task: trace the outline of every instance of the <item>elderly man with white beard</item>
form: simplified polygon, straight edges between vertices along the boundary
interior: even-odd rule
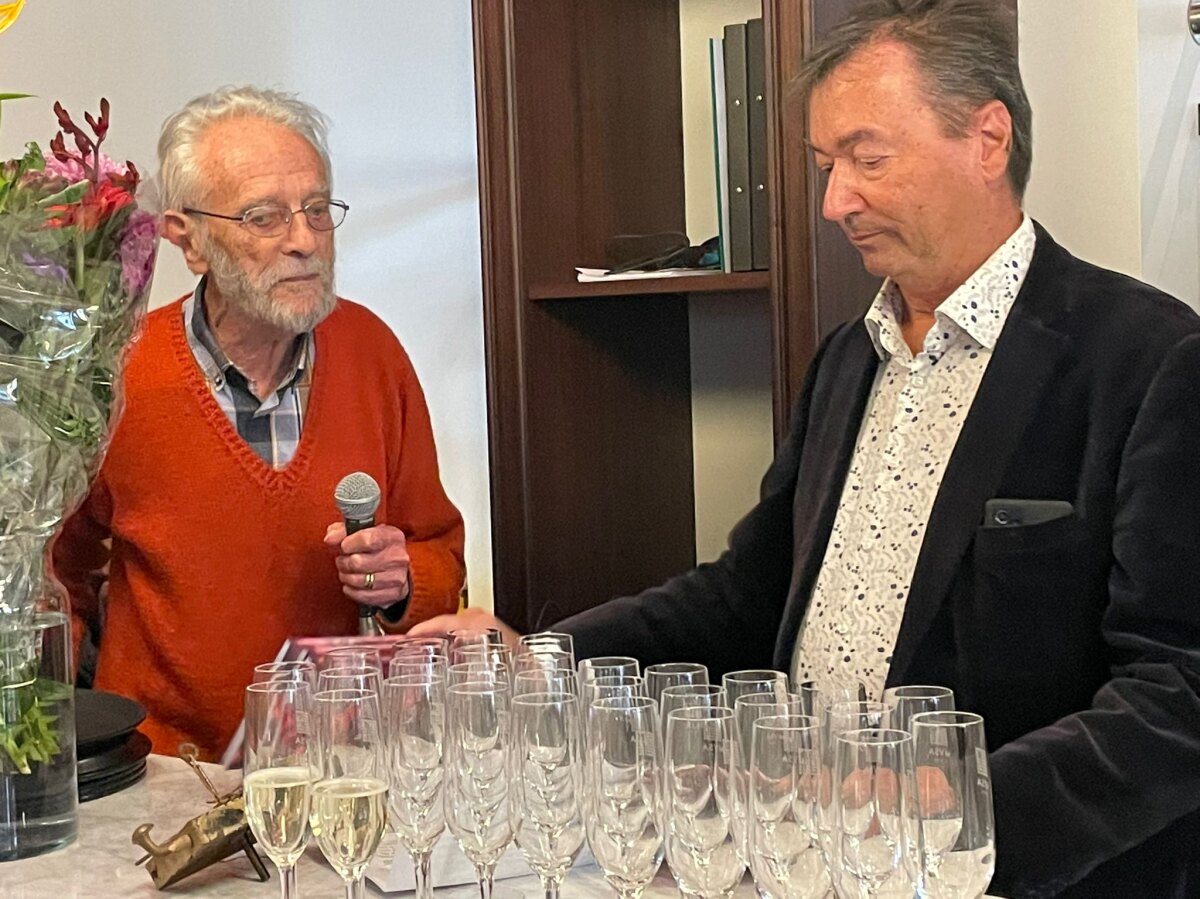
[[[92,492],[56,542],[54,568],[71,595],[77,641],[96,645],[94,685],[139,700],[149,712],[145,729],[158,752],[174,753],[183,741],[195,743],[207,759],[219,755],[241,718],[242,691],[257,664],[271,659],[288,636],[353,634],[360,604],[374,606],[384,626],[397,630],[457,607],[464,576],[462,518],[441,487],[429,416],[419,382],[407,355],[387,326],[367,309],[335,295],[333,231],[345,218],[349,205],[332,197],[325,119],[317,110],[287,94],[244,86],[197,97],[165,122],[159,142],[164,237],[179,248],[199,282],[193,294],[150,314],[125,370],[125,411]],[[358,470],[379,482],[383,498],[374,526],[348,535],[332,497],[340,478]]]

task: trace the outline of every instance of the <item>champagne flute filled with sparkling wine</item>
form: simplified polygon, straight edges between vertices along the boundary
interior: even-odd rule
[[[297,896],[295,866],[310,838],[308,823],[312,785],[318,774],[319,761],[310,723],[313,698],[310,681],[301,679],[254,682],[245,691],[245,741],[243,790],[247,821],[258,844],[280,871],[281,897],[288,899]]]
[[[314,835],[323,854],[345,883],[347,899],[364,899],[363,878],[366,868],[378,849],[386,826],[388,783],[383,764],[378,692],[360,689],[319,691],[315,697],[318,736],[322,759],[321,778],[313,788],[312,813]]]

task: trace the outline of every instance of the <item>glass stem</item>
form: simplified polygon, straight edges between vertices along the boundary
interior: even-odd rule
[[[296,889],[296,878],[295,865],[278,868],[280,880],[281,895],[282,899],[295,899],[297,894]]]
[[[479,891],[480,899],[491,899],[493,890],[494,880],[494,865],[476,865],[476,871],[479,887]]]
[[[360,877],[346,883],[346,899],[365,899],[364,879]]]
[[[547,879],[543,879],[544,895],[544,899],[559,899],[559,881],[556,879]]]
[[[432,899],[431,868],[431,851],[418,855],[414,855],[415,899]]]

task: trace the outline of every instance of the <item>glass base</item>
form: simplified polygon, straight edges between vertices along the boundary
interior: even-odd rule
[[[66,847],[75,841],[78,831],[77,817],[73,814],[64,819],[39,819],[27,822],[20,826],[0,825],[0,863],[40,855]]]

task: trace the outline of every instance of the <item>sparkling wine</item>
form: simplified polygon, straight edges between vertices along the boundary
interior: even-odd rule
[[[346,880],[356,880],[361,877],[367,865],[377,850],[384,832],[387,817],[387,786],[384,781],[372,778],[338,778],[317,783],[313,789],[313,814],[320,826],[315,834],[318,844],[326,858],[338,873]]]
[[[270,858],[281,868],[294,865],[305,848],[308,834],[307,828],[313,777],[308,767],[279,767],[260,769],[247,775],[243,783],[247,819],[255,838]]]

